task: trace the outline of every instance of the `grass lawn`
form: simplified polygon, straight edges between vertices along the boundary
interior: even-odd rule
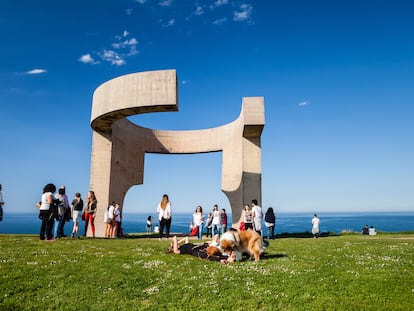
[[[39,241],[37,236],[21,235],[0,235],[0,310],[210,310],[414,310],[414,234],[380,234],[376,236],[347,235],[318,238],[283,238],[272,241],[266,251],[265,258],[259,262],[247,261],[227,265],[211,262],[186,255],[174,255],[165,253],[170,241],[146,238],[137,238],[113,240],[97,239],[74,239],[66,238],[52,242]]]

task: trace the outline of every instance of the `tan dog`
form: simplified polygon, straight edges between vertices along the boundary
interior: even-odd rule
[[[218,247],[210,245],[206,248],[206,252],[208,256],[217,256],[221,255],[220,249]]]
[[[225,252],[229,254],[233,251],[237,252],[236,253],[236,260],[239,261],[242,259],[242,254],[247,253],[256,261],[260,261],[260,256],[264,251],[262,243],[262,239],[260,235],[256,232],[251,230],[242,231],[230,230],[222,235],[220,239],[220,247],[224,253]]]

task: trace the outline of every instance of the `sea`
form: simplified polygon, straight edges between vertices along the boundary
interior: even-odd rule
[[[366,225],[375,227],[377,231],[388,232],[399,232],[414,231],[414,212],[353,212],[351,213],[321,213],[317,215],[321,222],[320,227],[321,232],[330,232],[338,234],[345,231],[350,232],[361,232],[363,226]],[[38,234],[40,227],[40,221],[37,213],[27,213],[13,214],[6,211],[2,222],[0,222],[0,234]],[[276,215],[276,234],[287,233],[299,233],[311,231],[311,226],[312,214],[306,213],[281,213]],[[122,226],[125,233],[142,233],[146,231],[146,219],[151,214],[137,213],[124,213],[122,222]],[[174,213],[172,218],[171,233],[184,234],[188,233],[192,219],[192,213]],[[65,234],[69,235],[73,225],[73,221],[65,225]],[[157,214],[152,214],[153,222],[153,227],[158,224],[157,218]],[[231,219],[231,213],[228,217],[230,225]]]

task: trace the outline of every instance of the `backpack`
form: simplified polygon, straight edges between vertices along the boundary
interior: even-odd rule
[[[58,213],[59,200],[57,199],[53,199],[51,205],[50,203],[49,212],[49,220],[56,219],[60,219]]]

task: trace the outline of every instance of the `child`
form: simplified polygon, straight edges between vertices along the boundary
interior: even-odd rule
[[[148,216],[147,220],[146,221],[146,230],[147,234],[151,233],[152,229],[152,216]]]

